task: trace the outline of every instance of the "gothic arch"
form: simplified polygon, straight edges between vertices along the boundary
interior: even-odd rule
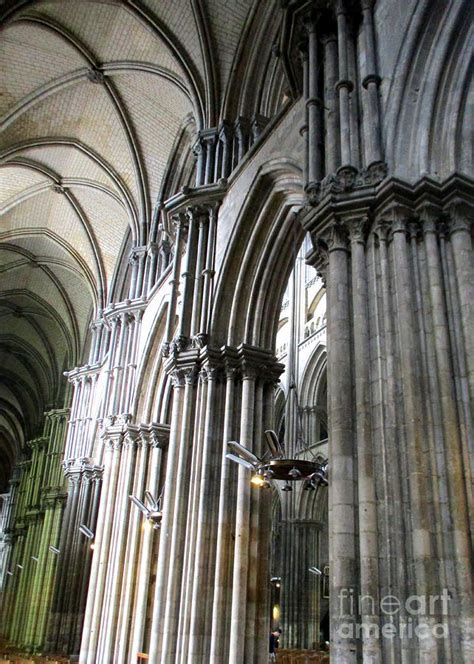
[[[302,202],[300,170],[295,163],[287,159],[270,160],[266,165],[260,168],[250,188],[246,203],[238,219],[228,246],[216,291],[215,318],[213,324],[216,338],[225,339],[229,345],[243,343],[268,349],[273,348],[278,324],[279,309],[294,257],[294,245],[299,246],[304,235],[294,215],[294,210]],[[217,313],[223,310],[230,311],[230,324],[224,329]]]
[[[392,165],[397,175],[409,180],[417,179],[420,174],[429,174],[442,180],[456,170],[467,173],[472,170],[472,159],[470,150],[465,148],[470,142],[468,124],[469,106],[472,95],[472,15],[472,2],[459,2],[448,11],[445,2],[437,0],[420,2],[413,13],[407,31],[408,38],[404,40],[386,101],[386,142],[387,162]]]

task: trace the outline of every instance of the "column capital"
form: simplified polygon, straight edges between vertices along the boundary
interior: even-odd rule
[[[117,426],[113,425],[105,428],[102,435],[104,446],[107,450],[112,450],[117,451],[122,448],[125,436],[125,431],[122,425]]]
[[[473,206],[461,199],[455,199],[444,208],[448,216],[448,225],[450,236],[457,232],[471,232],[473,225],[474,213]]]
[[[183,229],[187,229],[189,224],[189,220],[187,214],[183,211],[182,211],[171,214],[171,222],[173,226],[176,230]]]
[[[421,229],[424,234],[429,233],[438,233],[443,214],[441,208],[431,201],[424,201],[419,205],[417,206],[416,211],[417,217],[421,226]]]
[[[140,437],[140,430],[138,426],[130,424],[126,424],[124,428],[123,446],[126,448],[130,447],[135,448]]]
[[[348,231],[351,244],[360,244],[365,245],[367,237],[369,224],[369,220],[368,216],[361,216],[361,217],[347,222],[346,227]]]
[[[151,422],[153,423],[139,425],[140,435],[143,444],[148,445],[153,448],[164,448],[168,446],[170,431],[170,425],[166,424]]]
[[[407,233],[407,222],[414,217],[413,213],[405,204],[394,202],[382,210],[378,218],[390,224],[392,233],[402,232]]]
[[[223,120],[220,126],[218,131],[219,139],[224,143],[230,141],[233,137],[233,129],[232,124],[227,121]]]
[[[186,385],[195,385],[197,381],[199,370],[198,365],[195,363],[183,366],[176,366],[171,369],[170,374],[173,386],[174,388],[182,387]]]
[[[316,269],[317,275],[322,281],[324,287],[326,287],[327,279],[327,273],[329,262],[328,248],[322,237],[318,236],[311,232],[311,237],[313,246],[313,250],[309,256],[307,256],[306,262]]]
[[[31,448],[29,449],[35,450],[39,450],[43,449],[48,446],[49,441],[49,437],[39,437],[28,441],[27,442],[27,446]]]
[[[335,251],[344,251],[349,252],[349,248],[348,233],[346,224],[342,223],[338,220],[334,220],[329,226],[329,227],[325,233],[323,238],[327,246],[329,254]]]

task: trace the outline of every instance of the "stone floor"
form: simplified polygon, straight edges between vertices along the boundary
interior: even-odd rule
[[[280,649],[277,653],[277,664],[329,664],[330,660],[329,653],[317,651],[290,649]]]
[[[51,655],[45,656],[23,654],[16,652],[10,652],[3,650],[0,655],[0,664],[70,664],[70,659],[65,657]]]

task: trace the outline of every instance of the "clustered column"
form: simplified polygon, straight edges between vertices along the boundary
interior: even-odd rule
[[[305,190],[311,204],[316,204],[330,191],[342,191],[380,181],[386,173],[382,149],[379,92],[380,79],[377,72],[376,50],[372,0],[364,0],[360,8],[347,0],[337,0],[329,10],[322,11],[313,9],[302,17],[303,32],[306,36],[306,43],[300,45],[303,64],[303,96],[305,100],[305,123],[301,130],[305,140]],[[364,150],[361,154],[362,132],[364,136]],[[362,39],[358,40],[358,30],[362,32]]]
[[[411,198],[397,199],[395,183],[387,202],[384,195],[353,212],[339,211],[335,202],[330,215],[315,217],[308,224],[315,248],[313,258],[326,273],[328,289],[328,374],[330,446],[329,508],[332,654],[337,661],[356,662],[362,657],[377,661],[436,661],[440,658],[469,662],[474,648],[469,633],[472,624],[469,507],[472,503],[472,412],[466,404],[473,395],[470,381],[472,335],[466,334],[473,312],[472,209],[461,195],[444,198],[442,185],[437,196],[426,195],[421,184]],[[396,597],[397,610],[385,611],[379,601],[386,596]],[[422,606],[415,611],[408,598],[417,595]],[[379,568],[380,558],[387,563]]]
[[[269,353],[248,347],[215,349],[207,348],[183,352],[167,361],[174,383],[173,410],[164,497],[164,508],[158,563],[149,654],[151,660],[162,664],[210,661],[265,662],[268,656],[266,638],[257,641],[262,644],[257,648],[255,634],[267,633],[269,616],[267,578],[268,573],[269,521],[268,514],[270,495],[264,492],[251,492],[249,472],[239,472],[225,456],[227,440],[236,439],[261,454],[262,422],[270,422],[274,378],[281,369]],[[243,644],[236,625],[244,625],[248,637]],[[235,638],[239,639],[239,647],[235,647]]]
[[[68,409],[57,409],[45,413],[43,436],[27,443],[32,451],[31,460],[21,463],[21,476],[14,492],[14,502],[10,517],[14,544],[7,570],[8,583],[5,592],[5,618],[9,628],[7,636],[12,643],[29,651],[43,650],[46,644],[47,624],[56,576],[58,540],[66,494],[64,490],[61,465],[66,429]]]
[[[165,340],[162,350],[165,356],[192,347],[199,348],[207,345],[212,301],[216,239],[219,201],[211,203],[190,205],[183,211],[174,211],[172,215],[176,228],[175,252],[171,284],[171,294],[167,317]],[[175,323],[178,307],[178,288],[181,292],[181,299],[179,305],[179,320],[178,327],[175,331]],[[186,246],[183,252],[185,238]]]

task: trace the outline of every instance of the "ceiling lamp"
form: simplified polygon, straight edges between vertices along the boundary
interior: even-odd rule
[[[282,491],[292,491],[290,482],[299,481],[305,482],[304,488],[314,489],[318,486],[326,486],[328,482],[327,477],[328,461],[319,462],[296,458],[292,459],[284,458],[284,451],[275,432],[267,429],[264,433],[270,457],[261,459],[238,442],[233,441],[227,442],[228,452],[225,456],[233,461],[254,472],[251,483],[261,488],[269,487],[269,480],[281,480],[285,482]]]

